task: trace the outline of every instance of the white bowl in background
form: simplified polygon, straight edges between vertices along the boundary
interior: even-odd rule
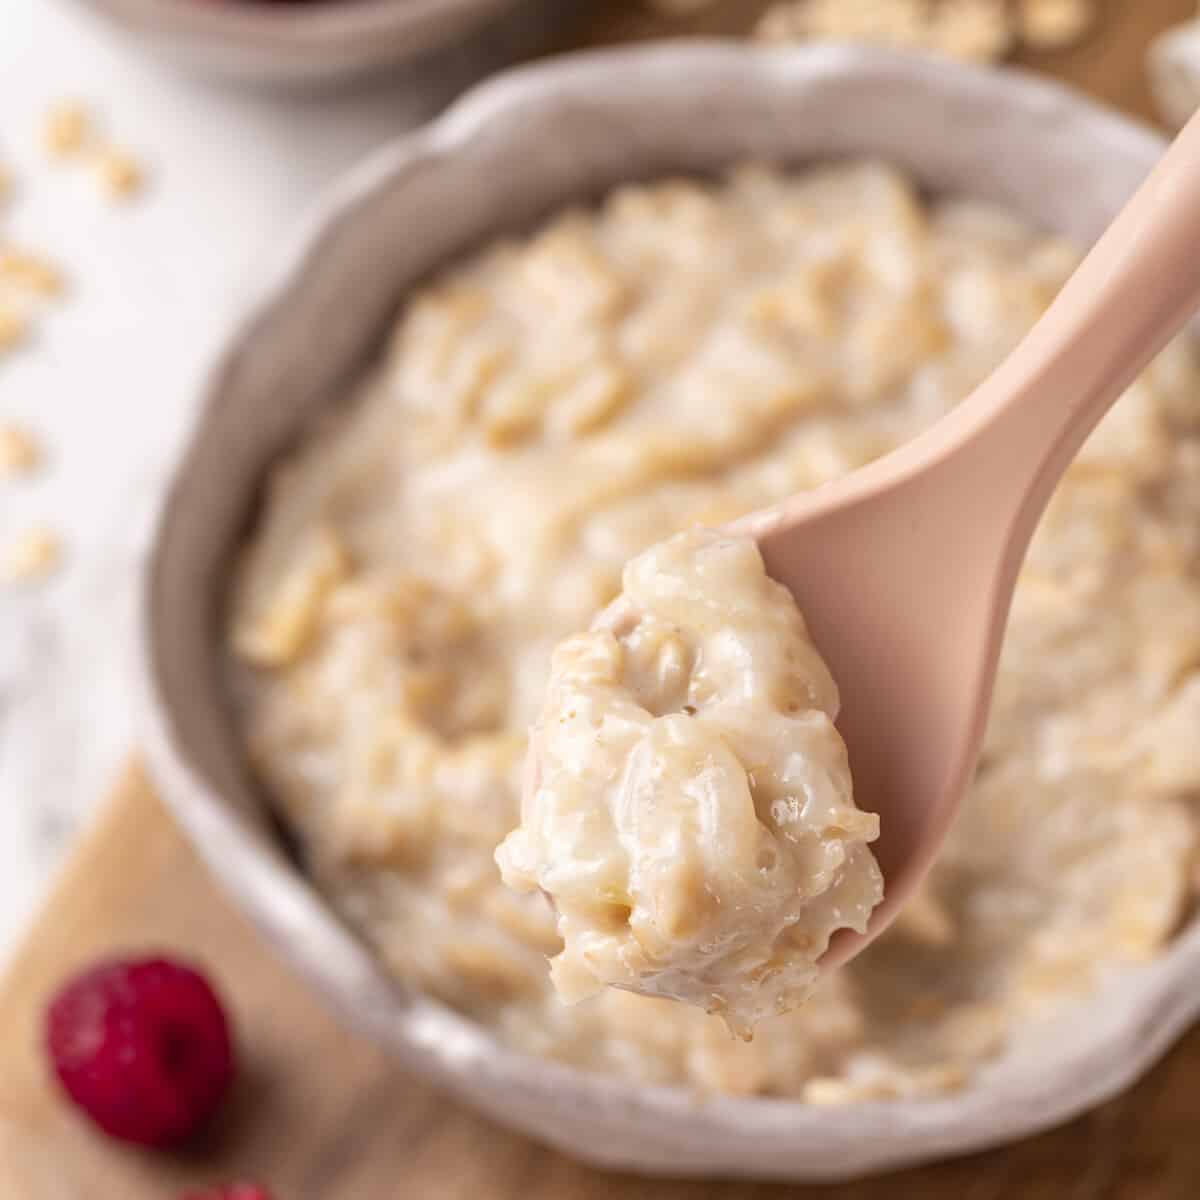
[[[405,291],[435,267],[476,244],[624,181],[675,172],[710,172],[745,157],[797,164],[834,157],[873,156],[893,161],[933,191],[972,194],[1084,242],[1095,238],[1163,151],[1158,136],[1055,85],[1012,71],[980,70],[848,46],[776,51],[702,42],[584,55],[516,71],[479,88],[432,125],[379,152],[335,187],[287,247],[250,312],[239,321],[207,386],[196,428],[161,514],[145,582],[143,631],[148,751],[162,793],[214,871],[282,954],[327,995],[349,1024],[377,1039],[404,1063],[493,1117],[595,1164],[673,1175],[742,1175],[806,1181],[840,1179],[995,1145],[1058,1123],[1112,1095],[1148,1068],[1200,1009],[1200,925],[1192,923],[1158,961],[1116,975],[1060,1018],[1032,1027],[959,1095],[824,1109],[785,1099],[717,1097],[700,1102],[688,1091],[589,1075],[507,1049],[480,1027],[391,979],[286,858],[243,758],[222,683],[219,614],[232,555],[247,532],[265,470],[319,408],[347,391],[375,350]]]
[[[1160,114],[1167,125],[1175,129],[1181,128],[1200,107],[1200,16],[1160,35],[1151,45],[1147,58],[1147,77]]]
[[[518,4],[520,0],[218,0],[77,0],[150,51],[184,66],[226,78],[266,84],[323,84],[368,74],[412,60],[468,37]]]

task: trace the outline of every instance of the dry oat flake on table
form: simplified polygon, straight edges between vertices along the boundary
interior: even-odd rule
[[[56,104],[47,112],[42,132],[43,145],[48,157],[61,161],[81,160],[91,172],[97,185],[108,198],[115,200],[128,199],[139,191],[144,181],[142,166],[133,155],[103,134],[89,109],[79,101],[67,100]]]
[[[30,340],[35,321],[46,304],[64,291],[63,273],[46,256],[10,243],[5,230],[0,229],[0,357],[18,350]],[[30,583],[51,574],[59,558],[60,549],[57,537],[48,530],[36,527],[9,536],[0,550],[0,580],[9,583]],[[44,458],[39,441],[30,429],[0,416],[0,487],[35,474]],[[0,186],[6,199],[12,189],[14,177],[7,168],[0,168]]]
[[[51,162],[84,164],[103,193],[113,201],[129,200],[141,187],[144,175],[138,160],[103,134],[90,110],[79,101],[65,100],[53,104],[45,114],[40,130],[41,148]],[[44,253],[11,242],[5,229],[0,228],[0,356],[20,349],[31,340],[38,322],[51,302],[60,300],[66,291],[66,277],[60,266]],[[9,583],[29,583],[45,579],[56,569],[63,555],[59,535],[44,526],[34,526],[6,536],[7,542],[0,549],[0,579]],[[32,431],[0,415],[0,484],[34,474],[44,461],[41,445]],[[16,178],[6,164],[0,164],[0,201],[8,201],[14,193]]]
[[[64,289],[63,277],[56,265],[43,255],[7,243],[0,234],[0,355],[20,348],[30,337],[34,321],[47,302],[58,297]],[[61,557],[58,537],[47,529],[35,527],[12,536],[0,551],[0,576],[7,583],[27,583],[39,580],[51,574]],[[0,486],[33,475],[42,464],[43,454],[39,441],[31,430],[10,420],[0,419]]]
[[[9,582],[34,582],[52,573],[60,561],[62,551],[59,537],[52,529],[36,526],[25,531],[6,547],[0,560],[0,577]]]
[[[1002,59],[1020,43],[1034,50],[1058,50],[1075,43],[1091,28],[1096,17],[1094,0],[925,0],[785,0],[768,10],[754,31],[761,40],[781,42],[814,39],[866,41],[935,53],[969,61],[992,62]],[[686,16],[711,5],[715,0],[646,0],[652,9],[665,17]]]
[[[18,425],[6,422],[0,422],[0,480],[28,474],[37,469],[41,461],[41,452],[38,442],[29,431]]]

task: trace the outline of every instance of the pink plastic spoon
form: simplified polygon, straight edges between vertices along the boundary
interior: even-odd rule
[[[1059,478],[1103,415],[1200,305],[1200,115],[1192,119],[1138,192],[1103,235],[1038,323],[996,371],[955,410],[919,438],[848,477],[738,521],[734,528],[757,538],[770,574],[791,590],[840,686],[843,705],[838,725],[847,743],[859,806],[880,813],[882,832],[876,847],[887,890],[865,936],[840,932],[822,962],[829,967],[845,962],[885,928],[928,870],[954,818],[975,767],[989,709],[1000,646],[1016,579],[1033,531]]]

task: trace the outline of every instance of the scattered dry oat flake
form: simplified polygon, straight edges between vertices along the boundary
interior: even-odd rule
[[[60,101],[50,108],[46,116],[43,128],[43,142],[47,153],[56,158],[69,157],[82,151],[91,138],[92,124],[87,109],[77,101]]]
[[[11,171],[0,163],[0,204],[7,202],[11,197],[13,191],[14,181]]]
[[[29,322],[24,312],[13,305],[0,300],[0,352],[13,348],[25,340],[29,333]]]
[[[771,41],[788,41],[812,38],[859,40],[914,47],[922,43],[929,10],[928,0],[791,0],[769,9],[756,28],[756,36]]]
[[[61,294],[65,285],[62,273],[56,265],[47,258],[37,253],[12,247],[2,247],[0,251],[0,281],[43,296],[55,296]]]
[[[1031,48],[1037,50],[1052,50],[1065,48],[1077,42],[1090,28],[1096,16],[1093,0],[1021,0],[1018,11],[1018,28],[1022,39]]]
[[[1002,58],[1013,45],[1013,29],[1006,0],[791,0],[768,11],[755,31],[759,37],[773,42],[817,38],[863,41],[934,52],[965,60],[991,62]]]
[[[41,460],[40,448],[32,436],[25,430],[13,424],[0,423],[0,478],[29,473],[36,469]]]
[[[93,161],[93,167],[100,185],[108,196],[116,201],[130,198],[140,190],[144,181],[144,173],[139,163],[127,151],[114,147],[106,147],[98,152]]]
[[[102,139],[88,110],[78,101],[62,101],[52,107],[47,114],[43,131],[43,140],[47,151],[52,157],[61,158],[84,156],[98,183],[108,197],[119,200],[127,199],[139,191],[144,181],[144,171],[134,156],[122,148]]]
[[[31,582],[46,578],[56,569],[61,559],[61,541],[54,532],[44,527],[34,527],[19,535],[6,549],[0,561],[0,577],[10,582]]]
[[[929,25],[929,47],[957,59],[983,63],[999,61],[1010,51],[1014,43],[1013,30],[1005,0],[942,0],[935,10]]]

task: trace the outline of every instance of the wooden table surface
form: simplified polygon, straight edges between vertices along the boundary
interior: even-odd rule
[[[1062,1129],[986,1154],[844,1186],[791,1188],[779,1185],[648,1182],[594,1172],[488,1124],[397,1071],[371,1045],[341,1030],[218,891],[135,767],[131,769],[76,852],[0,986],[0,1200],[167,1200],[183,1187],[248,1177],[270,1184],[279,1200],[696,1200],[770,1200],[792,1194],[820,1200],[1194,1200],[1200,1199],[1200,1029],[1192,1033],[1138,1087]],[[103,952],[172,950],[207,964],[232,1005],[245,1064],[232,1102],[206,1143],[182,1158],[121,1150],[97,1136],[62,1102],[48,1079],[39,1044],[40,1017],[48,992],[72,969]],[[1085,44],[1071,52],[1029,61],[1143,117],[1151,116],[1142,71],[1145,46],[1152,34],[1194,12],[1192,0],[1108,0],[1104,22]],[[588,43],[631,40],[682,27],[651,18],[633,2],[601,4],[582,32]],[[758,0],[730,0],[682,26],[699,33],[739,33],[763,6]]]

